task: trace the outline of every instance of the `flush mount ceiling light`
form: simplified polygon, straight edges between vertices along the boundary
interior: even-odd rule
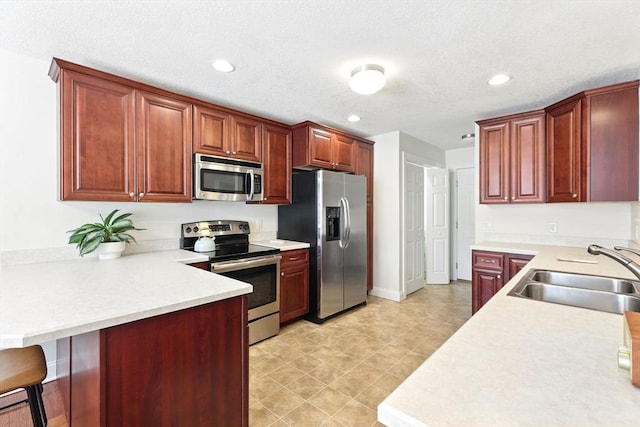
[[[507,83],[511,78],[511,76],[504,74],[498,74],[494,76],[488,81],[488,84],[493,86],[500,85]]]
[[[475,134],[473,133],[469,133],[467,134],[463,134],[461,138],[463,143],[473,143],[475,140]]]
[[[361,120],[361,119],[358,115],[352,114],[348,116],[347,119],[350,122],[357,122]]]
[[[383,67],[375,64],[366,64],[357,67],[352,70],[349,85],[354,92],[364,95],[372,94],[377,92],[384,87],[386,80]]]
[[[212,67],[216,70],[220,72],[228,73],[233,71],[235,70],[235,66],[228,61],[224,59],[215,59],[212,63]]]

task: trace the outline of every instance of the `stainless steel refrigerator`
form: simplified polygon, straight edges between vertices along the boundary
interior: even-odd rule
[[[310,243],[310,312],[306,319],[319,323],[331,316],[358,305],[366,303],[367,242],[366,193],[366,177],[321,170],[294,173],[292,180],[292,204],[278,206],[278,238],[290,240],[302,241]]]

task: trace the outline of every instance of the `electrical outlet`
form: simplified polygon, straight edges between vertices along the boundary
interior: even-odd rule
[[[550,222],[548,225],[548,231],[551,233],[557,233],[557,223],[555,222]]]

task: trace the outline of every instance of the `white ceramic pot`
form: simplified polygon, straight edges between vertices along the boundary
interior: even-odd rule
[[[125,242],[102,242],[96,250],[99,260],[105,260],[119,258],[125,249]]]

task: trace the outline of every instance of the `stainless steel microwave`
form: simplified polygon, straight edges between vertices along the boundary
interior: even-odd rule
[[[194,187],[193,198],[201,200],[236,201],[261,201],[263,197],[262,189],[263,177],[263,171],[261,163],[246,162],[200,154],[195,154],[193,174],[194,178]]]

